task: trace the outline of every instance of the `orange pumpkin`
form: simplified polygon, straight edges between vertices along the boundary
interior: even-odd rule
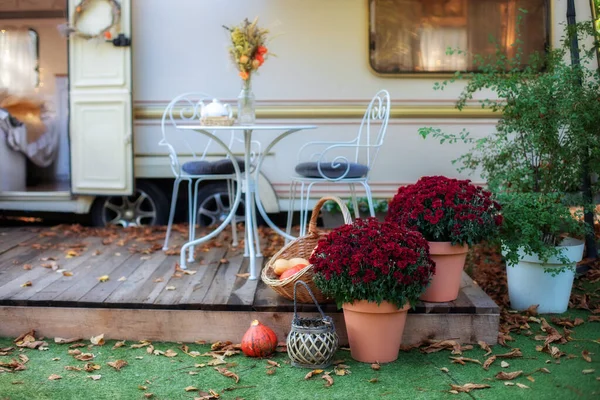
[[[247,356],[252,357],[264,357],[268,356],[274,352],[277,346],[277,337],[274,331],[268,327],[262,324],[257,320],[253,320],[251,325],[242,338],[241,345],[242,352]]]
[[[294,275],[299,272],[307,266],[304,264],[298,264],[286,270],[280,275],[279,280],[283,280]]]

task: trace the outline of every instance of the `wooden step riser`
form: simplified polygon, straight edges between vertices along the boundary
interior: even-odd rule
[[[193,342],[197,340],[204,340],[208,342],[225,341],[239,342],[252,321],[256,319],[269,326],[276,332],[280,341],[284,341],[290,329],[293,313],[279,312],[246,312],[224,311],[133,309],[37,307],[0,306],[0,337],[15,337],[31,329],[35,329],[37,333],[51,339],[55,337],[80,337],[86,339],[104,333],[105,338],[134,341],[141,340]],[[489,344],[496,344],[499,322],[499,314],[408,314],[402,344],[414,344],[426,339],[453,339],[463,343],[476,343],[481,340]],[[347,337],[342,313],[331,313],[342,345],[348,345]],[[299,313],[301,317],[313,317],[319,314]]]

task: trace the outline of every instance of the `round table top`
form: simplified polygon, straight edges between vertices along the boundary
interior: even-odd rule
[[[300,130],[311,129],[315,129],[318,127],[314,125],[242,125],[220,126],[212,126],[196,124],[182,125],[177,127],[178,129],[189,130],[292,130],[296,129]]]

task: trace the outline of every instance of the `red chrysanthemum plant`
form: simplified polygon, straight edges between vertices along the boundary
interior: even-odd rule
[[[419,232],[398,225],[381,222],[374,218],[356,219],[352,224],[341,225],[319,241],[309,260],[313,266],[315,275],[314,279],[317,286],[323,293],[335,299],[339,308],[344,304],[363,300],[379,304],[386,301],[400,308],[408,304],[413,307],[428,284],[435,269],[435,265],[430,258],[427,242]]]
[[[390,203],[386,221],[415,228],[430,242],[450,242],[455,245],[460,244],[474,245],[482,241],[492,239],[498,234],[502,221],[500,213],[501,206],[491,198],[491,193],[473,184],[468,180],[461,180],[449,178],[442,176],[427,176],[420,179],[414,184],[401,187]]]

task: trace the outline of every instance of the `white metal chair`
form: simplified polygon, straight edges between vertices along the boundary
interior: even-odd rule
[[[356,184],[361,184],[365,190],[371,216],[375,216],[371,191],[368,181],[370,172],[386,134],[390,111],[390,97],[387,90],[379,90],[368,105],[359,128],[357,136],[352,140],[345,142],[323,141],[308,142],[299,149],[298,156],[298,163],[295,168],[295,172],[299,175],[293,177],[290,187],[288,219],[286,232],[290,235],[296,191],[300,188],[300,236],[305,236],[308,212],[308,205],[312,186],[316,184],[348,184],[350,189],[355,218],[360,218],[356,194]]]
[[[240,171],[244,172],[244,164],[242,160],[233,160],[229,154],[235,142],[244,143],[242,139],[236,138],[234,130],[222,132],[228,133],[228,137],[222,138],[222,142],[227,145],[225,158],[215,161],[207,160],[215,141],[208,138],[200,154],[187,139],[195,136],[198,140],[202,135],[191,132],[186,132],[176,129],[182,125],[199,124],[202,104],[213,99],[209,95],[199,92],[188,92],[175,97],[167,106],[163,114],[161,122],[162,137],[158,145],[167,147],[169,154],[171,168],[175,177],[168,224],[163,250],[167,250],[176,208],[179,186],[182,181],[188,181],[188,205],[189,241],[195,240],[195,230],[198,214],[198,191],[200,182],[208,180],[223,180],[227,182],[228,195],[230,200],[229,208],[234,197],[237,179],[232,162],[237,162]],[[238,240],[236,227],[237,217],[231,220],[233,246],[237,246]],[[191,156],[191,160],[184,162],[179,158],[183,157],[175,148],[185,148],[187,157]],[[190,247],[188,261],[193,262],[194,248]],[[258,142],[252,143],[261,146]],[[221,154],[224,149],[220,149]]]

